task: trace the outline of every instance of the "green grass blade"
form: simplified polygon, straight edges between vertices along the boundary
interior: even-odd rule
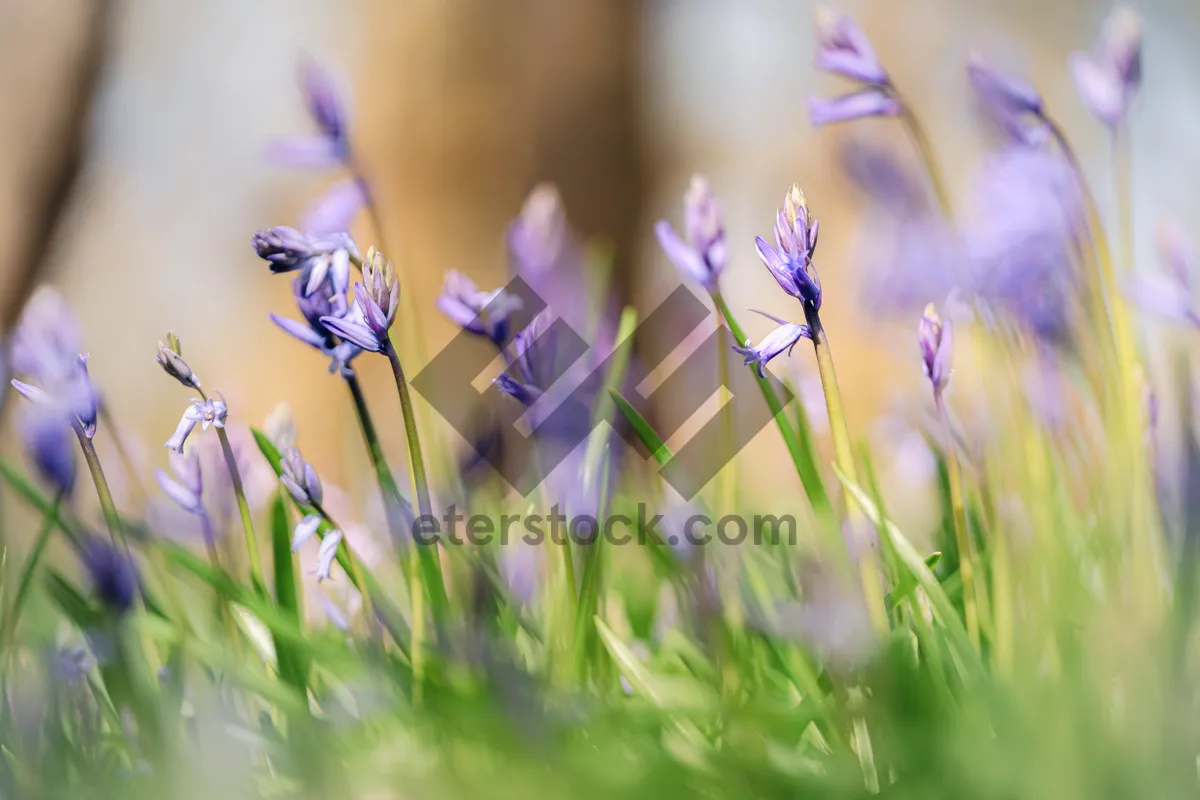
[[[300,610],[300,597],[296,583],[295,561],[290,544],[290,527],[285,503],[281,494],[277,493],[271,508],[271,529],[273,564],[273,579],[276,605],[284,616],[294,622],[298,629],[302,629]],[[300,651],[281,637],[273,637],[280,678],[303,696],[306,692],[306,668]]]
[[[61,498],[57,498],[43,518],[41,525],[33,546],[18,578],[18,586],[12,605],[0,627],[0,648],[6,647],[9,639],[15,632],[23,609],[33,584],[33,579],[57,522]]]
[[[635,433],[650,452],[660,467],[665,467],[674,456],[667,447],[665,443],[649,423],[623,396],[616,388],[609,388],[608,393],[619,410],[632,427]]]
[[[927,564],[904,534],[892,523],[884,518],[875,504],[861,487],[834,465],[834,469],[848,494],[854,499],[866,516],[888,540],[898,559],[928,596],[935,616],[947,634],[966,677],[974,679],[979,677],[981,669],[977,653],[970,643],[965,627],[948,595]]]

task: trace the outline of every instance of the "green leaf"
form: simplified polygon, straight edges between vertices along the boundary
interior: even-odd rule
[[[815,439],[804,403],[797,400],[793,402],[798,456],[795,463],[802,484],[814,509],[818,511],[828,511],[832,508],[819,466],[815,448]],[[794,396],[799,394],[790,387],[788,387]]]
[[[281,468],[282,456],[274,444],[265,433],[256,428],[252,427],[251,430],[257,445],[261,452],[275,472],[277,476],[281,473]]]
[[[52,567],[46,570],[46,588],[52,600],[75,625],[82,630],[93,628],[103,619],[103,613],[98,609],[68,580]]]
[[[59,500],[55,500],[43,519],[33,546],[18,578],[18,588],[11,607],[7,613],[3,622],[0,626],[2,633],[0,637],[0,647],[6,646],[9,637],[14,633],[33,584],[33,579],[58,518]]]
[[[685,678],[669,678],[653,674],[642,662],[599,617],[595,617],[594,622],[603,644],[634,692],[659,707],[676,710],[713,710],[718,705],[716,692],[698,681]]]
[[[958,662],[963,670],[969,674],[963,677],[978,678],[982,669],[976,652],[972,646],[963,623],[950,599],[925,560],[919,554],[913,545],[893,523],[883,518],[875,504],[858,484],[848,478],[835,464],[834,469],[848,494],[856,501],[866,516],[886,538],[899,560],[927,595],[935,617],[944,629],[958,657]]]
[[[296,581],[294,556],[291,551],[290,530],[286,507],[282,495],[277,493],[272,505],[271,526],[275,598],[276,604],[284,616],[301,628],[300,603]],[[285,640],[277,637],[273,640],[280,677],[302,695],[306,693],[306,669],[300,652]]]
[[[24,500],[45,517],[49,514],[54,504],[54,500],[40,490],[24,473],[21,469],[5,458],[0,458],[0,477]],[[62,515],[56,515],[55,524],[67,537],[74,546],[79,547],[79,536],[67,522]]]
[[[651,453],[660,467],[665,467],[674,456],[667,447],[665,443],[649,423],[623,396],[616,388],[609,388],[608,392],[618,409],[633,428],[638,437]]]

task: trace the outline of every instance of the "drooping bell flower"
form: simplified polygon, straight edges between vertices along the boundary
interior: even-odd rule
[[[500,349],[507,343],[510,316],[523,306],[520,298],[508,293],[503,287],[487,292],[478,290],[476,284],[457,270],[450,270],[445,276],[442,293],[437,300],[437,306],[449,319],[464,330],[488,339]]]
[[[763,368],[774,358],[786,350],[790,356],[792,348],[803,338],[811,338],[811,331],[808,325],[791,323],[764,312],[756,312],[777,322],[779,326],[770,333],[756,346],[752,346],[748,339],[743,346],[735,346],[733,349],[744,357],[744,365],[753,365],[759,377],[764,377]]]
[[[1142,41],[1141,20],[1137,13],[1126,7],[1118,7],[1112,11],[1103,26],[1092,52],[1077,52],[1072,54],[1070,64],[1077,91],[1090,113],[1111,128],[1116,128],[1121,124],[1141,84],[1141,57]]]
[[[712,293],[717,287],[717,282],[727,263],[727,249],[722,212],[708,181],[704,176],[694,175],[684,199],[684,238],[664,219],[655,224],[655,233],[663,251],[685,278],[695,281]]]

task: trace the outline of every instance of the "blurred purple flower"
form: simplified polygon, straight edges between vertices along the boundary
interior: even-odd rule
[[[93,591],[102,604],[111,611],[119,614],[127,612],[132,608],[138,589],[138,577],[134,566],[126,555],[109,542],[94,538],[84,546],[82,553],[84,565],[90,577]]]
[[[1042,98],[1035,88],[1021,80],[998,71],[978,54],[973,53],[968,62],[968,76],[989,117],[1014,140],[1033,146],[1045,141],[1047,132],[1043,120],[1044,107]]]
[[[756,238],[757,249],[761,259],[784,291],[815,311],[821,309],[821,289],[819,279],[812,265],[812,258],[818,239],[818,223],[814,219],[810,225],[805,197],[797,185],[793,185],[786,196],[784,206],[778,213],[775,229],[776,247],[772,247],[761,237]]]
[[[941,320],[931,302],[927,307],[920,321],[918,332],[918,341],[926,377],[930,380],[935,398],[940,402],[941,396],[949,382],[953,352],[953,327],[950,319]]]
[[[749,339],[741,346],[733,346],[734,350],[744,357],[744,365],[753,365],[758,375],[764,377],[763,367],[774,358],[786,350],[790,356],[791,350],[801,338],[811,338],[811,331],[808,325],[791,323],[761,311],[756,312],[777,322],[779,326],[766,336],[756,347],[752,347]]]
[[[73,373],[67,375],[59,374],[44,383],[44,388],[13,379],[11,383],[18,392],[41,408],[54,413],[69,424],[76,425],[90,440],[96,433],[98,410],[98,400],[87,369],[87,355],[79,354],[74,359]]]
[[[878,89],[870,88],[832,98],[809,96],[809,107],[811,123],[816,127],[870,117],[891,117],[901,115],[902,107],[899,101],[886,92]]]
[[[532,405],[548,388],[553,379],[556,355],[556,335],[552,327],[553,317],[549,309],[545,309],[532,319],[528,326],[518,333],[509,347],[515,356],[510,359],[515,376],[505,373],[500,374],[494,381],[501,392],[510,395],[526,406]]]
[[[1012,146],[990,158],[985,164],[975,191],[975,216],[966,229],[965,244],[972,271],[968,287],[975,297],[1004,312],[1046,343],[1066,340],[1079,297],[1079,277],[1075,264],[1076,239],[1084,234],[1083,206],[1075,173],[1061,156],[1047,151]]]
[[[1123,120],[1141,84],[1141,21],[1136,12],[1126,7],[1117,7],[1105,21],[1092,53],[1078,52],[1072,54],[1070,64],[1077,90],[1084,104],[1092,114],[1111,128],[1117,127]]]
[[[354,241],[345,232],[316,236],[303,234],[293,228],[285,226],[277,226],[257,232],[252,240],[252,246],[260,257],[267,261],[272,272],[276,274],[299,271],[307,295],[317,291],[328,276],[337,292],[345,292],[349,286],[350,263],[361,259]]]
[[[72,491],[76,475],[76,445],[70,434],[70,427],[62,415],[44,407],[34,406],[25,413],[21,422],[20,431],[26,454],[37,473],[56,495],[68,496]]]
[[[301,220],[302,227],[312,235],[327,236],[350,230],[352,223],[359,213],[366,205],[368,198],[364,182],[358,178],[350,178],[334,184],[320,197],[306,208]]]
[[[291,552],[295,553],[299,551],[300,547],[315,535],[321,523],[322,519],[318,514],[309,514],[302,518],[300,522],[295,526],[291,547]]]
[[[338,548],[343,538],[343,534],[341,530],[334,529],[327,532],[321,542],[318,554],[318,562],[314,572],[319,582],[330,578],[330,572],[337,553]]]
[[[510,224],[508,232],[508,244],[517,272],[527,278],[552,271],[561,266],[563,260],[570,257],[573,244],[561,197],[556,187],[550,184],[540,184],[534,188],[526,200],[518,217]]]
[[[77,356],[82,350],[82,342],[77,318],[64,297],[50,285],[42,285],[31,295],[23,310],[11,338],[11,362],[14,373],[27,375],[40,382],[55,383],[74,375]]]
[[[1127,292],[1134,303],[1147,312],[1170,321],[1186,323],[1200,328],[1200,316],[1195,307],[1194,297],[1196,266],[1195,251],[1186,231],[1175,220],[1167,220],[1161,224],[1158,233],[1158,248],[1160,260],[1168,267],[1166,273],[1134,275],[1127,284]]]
[[[706,178],[694,175],[684,199],[685,239],[681,238],[665,219],[655,224],[655,231],[662,250],[685,277],[695,281],[711,292],[716,289],[718,279],[727,262],[727,249],[723,220],[720,207]]]
[[[818,51],[814,66],[823,71],[838,74],[864,84],[884,86],[889,85],[889,78],[879,61],[870,42],[858,25],[847,15],[819,6],[814,13],[814,29],[817,39]]]
[[[475,283],[457,270],[449,270],[445,277],[441,294],[437,299],[437,306],[450,320],[468,332],[487,338],[500,348],[506,344],[511,313],[523,307],[520,298],[510,294],[502,287],[489,292],[479,291]]]
[[[347,135],[348,119],[341,93],[332,75],[311,58],[304,58],[300,66],[301,88],[307,111],[320,132],[314,135],[283,138],[272,143],[269,149],[269,157],[279,162],[299,166],[314,166],[325,167],[336,166],[344,162],[348,155],[348,142]]]
[[[205,513],[202,498],[203,481],[199,457],[194,450],[186,455],[173,451],[169,454],[169,463],[173,476],[161,469],[155,469],[155,478],[163,492],[184,511],[197,515]]]

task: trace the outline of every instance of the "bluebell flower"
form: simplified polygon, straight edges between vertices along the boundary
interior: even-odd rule
[[[331,358],[330,371],[346,375],[352,374],[349,364],[363,349],[349,342],[339,342],[335,335],[321,320],[326,317],[345,317],[350,311],[344,292],[339,292],[333,284],[332,280],[328,278],[313,293],[306,293],[304,283],[298,278],[292,282],[297,306],[305,321],[301,322],[272,313],[268,317],[285,332]]]
[[[79,354],[72,360],[68,374],[61,373],[43,379],[43,386],[37,386],[14,379],[10,382],[18,392],[41,408],[57,413],[71,424],[78,426],[87,438],[92,439],[96,433],[98,413],[98,400],[87,369],[88,355]]]
[[[764,312],[757,312],[779,323],[779,326],[770,333],[756,346],[752,346],[749,339],[741,346],[733,346],[734,350],[744,356],[744,364],[753,366],[759,376],[764,377],[763,368],[773,359],[786,350],[790,356],[792,350],[798,341],[803,338],[811,339],[811,329],[806,325],[787,322]]]
[[[305,461],[299,449],[292,447],[282,453],[280,480],[294,500],[301,505],[316,506],[323,501],[323,488],[320,479],[312,465]]]
[[[318,554],[318,562],[314,572],[319,582],[330,578],[330,571],[336,558],[338,548],[343,538],[343,534],[341,530],[334,529],[327,532],[321,542]]]
[[[511,359],[513,375],[502,373],[494,381],[500,391],[513,397],[525,406],[532,405],[549,387],[554,378],[556,350],[556,336],[552,328],[553,318],[549,309],[544,309],[515,337],[509,349],[516,355]]]
[[[400,285],[391,262],[386,260],[376,249],[370,248],[362,264],[362,283],[355,283],[354,300],[356,306],[343,316],[321,316],[320,323],[338,336],[367,351],[380,352],[388,338],[388,333],[398,311]]]
[[[1130,278],[1127,287],[1127,292],[1133,302],[1145,311],[1166,320],[1200,327],[1200,315],[1195,304],[1195,279],[1197,264],[1195,251],[1186,231],[1174,220],[1161,223],[1158,233],[1158,249],[1160,259],[1167,268],[1166,272],[1153,274],[1138,274]]]
[[[174,477],[161,469],[155,469],[155,478],[160,487],[167,496],[186,512],[197,515],[205,514],[205,510],[202,501],[203,482],[200,461],[194,450],[185,455],[175,451],[169,455],[169,464]]]
[[[109,542],[98,538],[94,538],[84,546],[82,553],[83,562],[91,581],[93,592],[104,607],[118,614],[125,613],[132,608],[138,592],[138,578],[136,570],[128,556]]]
[[[437,300],[437,306],[449,319],[464,330],[488,339],[500,349],[507,341],[510,316],[522,307],[521,299],[501,288],[487,292],[479,291],[474,282],[457,270],[451,270],[446,273],[441,294]]]
[[[1115,128],[1122,122],[1141,84],[1141,53],[1142,43],[1140,18],[1137,13],[1126,7],[1118,7],[1107,17],[1092,53],[1078,52],[1072,54],[1070,64],[1073,77],[1080,97],[1090,113],[1110,127]]]
[[[190,367],[182,357],[178,348],[178,338],[172,334],[168,334],[168,340],[172,346],[165,345],[162,341],[158,341],[158,351],[156,360],[166,373],[177,380],[185,386],[192,388],[199,388],[200,384],[198,377],[193,373]]]
[[[350,262],[360,260],[359,252],[353,240],[346,233],[336,233],[319,236],[304,234],[297,230],[286,226],[278,226],[256,232],[252,240],[252,246],[259,257],[267,261],[272,272],[276,274],[299,271],[307,295],[317,291],[329,275],[336,291],[344,293],[349,287]]]
[[[175,431],[169,440],[163,445],[182,456],[185,442],[197,424],[201,424],[202,430],[207,430],[210,425],[219,428],[224,428],[227,415],[227,406],[223,399],[219,395],[205,400],[195,398],[185,410]]]
[[[947,318],[944,322],[937,314],[933,304],[928,304],[920,322],[918,332],[918,342],[926,377],[930,380],[935,397],[940,398],[950,379],[953,350],[953,333],[952,322]]]
[[[778,213],[775,229],[776,247],[772,247],[761,237],[756,237],[757,248],[761,259],[784,291],[815,311],[821,308],[821,288],[819,279],[812,264],[812,258],[818,239],[818,224],[814,219],[810,226],[805,197],[797,185],[793,185],[785,197],[784,206]]]
[[[814,28],[818,48],[814,66],[823,71],[838,74],[863,84],[885,86],[890,83],[888,75],[880,63],[870,42],[859,26],[848,16],[821,6],[816,9],[814,16]]]
[[[553,184],[541,184],[534,188],[526,200],[519,215],[510,225],[508,231],[508,246],[517,272],[527,278],[555,271],[561,267],[563,260],[570,257],[573,243],[561,196]]]
[[[1041,96],[1034,87],[1016,77],[999,72],[978,54],[973,53],[968,62],[968,76],[989,117],[997,123],[1004,132],[1014,140],[1033,146],[1041,144],[1047,138],[1047,131],[1044,121],[1044,104]]]
[[[62,415],[49,408],[34,406],[23,417],[19,428],[27,457],[37,473],[56,495],[68,496],[73,488],[77,471],[75,445],[69,425]]]
[[[301,61],[301,89],[307,111],[319,130],[317,134],[283,138],[272,143],[268,154],[276,161],[298,166],[331,167],[343,164],[349,155],[348,128],[348,117],[341,91],[332,75],[313,59],[307,57]]]
[[[665,219],[655,224],[655,232],[662,250],[686,279],[694,280],[710,292],[716,290],[718,280],[727,263],[727,249],[722,212],[708,181],[703,176],[694,175],[684,199],[684,226],[685,238],[681,238]]]
[[[27,376],[41,383],[56,384],[74,375],[77,357],[83,348],[78,319],[62,294],[48,284],[37,287],[27,302],[13,331],[10,344],[10,356],[13,372]]]
[[[810,122],[816,127],[870,117],[893,117],[901,114],[902,107],[898,100],[882,89],[869,88],[832,98],[809,96]]]
[[[295,528],[291,545],[291,552],[295,553],[299,551],[300,547],[315,535],[323,519],[318,514],[308,514],[302,518]]]

